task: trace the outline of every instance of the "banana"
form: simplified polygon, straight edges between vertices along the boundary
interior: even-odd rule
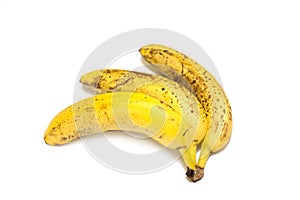
[[[179,112],[163,102],[159,99],[150,96],[143,93],[133,92],[113,92],[98,94],[94,96],[80,101],[66,108],[56,115],[49,125],[45,132],[44,137],[45,142],[50,145],[60,145],[68,143],[80,137],[111,130],[118,130],[131,131],[147,135],[164,146],[169,148],[178,150],[182,155],[184,161],[188,168],[195,170],[196,157],[195,157],[196,149],[190,148],[197,130],[201,121],[194,121],[184,120]],[[197,127],[196,130],[190,127]]]
[[[191,135],[192,137],[194,147],[190,147],[196,149],[196,147],[203,139],[207,130],[207,122],[203,107],[192,93],[184,87],[173,81],[164,77],[158,75],[117,69],[107,69],[103,70],[96,70],[82,76],[80,82],[96,92],[111,91],[126,91],[143,93],[153,97],[159,99],[175,111],[182,115],[182,119],[185,121],[195,122],[190,129],[198,130],[195,135]],[[199,119],[201,122],[197,128],[197,126]]]
[[[187,175],[191,180],[195,182],[201,179],[204,175],[204,168],[210,155],[223,149],[228,143],[231,136],[232,128],[232,114],[229,102],[223,89],[215,78],[204,67],[185,55],[175,50],[165,46],[154,44],[142,47],[139,51],[143,58],[166,76],[181,83],[185,83],[188,82],[190,87],[204,108],[208,124],[208,129],[204,139],[201,145],[200,157],[196,165],[196,170],[190,169],[187,171]]]
[[[207,122],[203,107],[192,93],[184,87],[173,81],[164,77],[153,74],[149,74],[125,70],[115,69],[107,69],[103,70],[96,70],[82,76],[80,82],[97,93],[105,91],[127,91],[144,93],[157,99],[159,99],[175,111],[182,116],[183,121],[187,121],[194,122],[190,128],[192,130],[196,131],[196,135],[185,135],[190,138],[188,140],[193,141],[192,145],[189,147],[189,151],[193,153],[193,159],[196,160],[196,152],[197,146],[203,139],[207,130]],[[197,128],[197,125],[199,120],[201,122]]]

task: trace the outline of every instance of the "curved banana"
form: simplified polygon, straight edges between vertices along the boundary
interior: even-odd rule
[[[196,122],[191,124],[190,129],[196,131],[195,135],[187,135],[193,142],[189,148],[189,152],[193,152],[193,157],[196,165],[196,155],[197,145],[203,140],[207,130],[207,122],[203,107],[192,93],[184,87],[169,79],[158,75],[117,69],[106,69],[102,70],[97,70],[86,74],[81,77],[80,82],[97,93],[105,91],[127,91],[143,93],[153,97],[159,99],[175,111],[182,116],[182,121]],[[198,124],[199,119],[201,123]]]
[[[204,168],[210,155],[224,148],[229,141],[232,130],[232,118],[231,107],[223,89],[215,78],[204,67],[185,55],[175,50],[165,46],[154,44],[152,45],[144,46],[139,51],[143,58],[168,77],[179,82],[190,83],[191,88],[204,108],[209,124],[208,130],[201,146],[200,156],[196,167],[196,171],[192,170],[188,170],[187,175],[192,181],[198,181],[204,176]]]
[[[80,82],[96,92],[100,93],[103,91],[122,91],[137,92],[146,94],[160,100],[175,111],[182,115],[182,120],[185,121],[195,122],[190,129],[198,130],[196,134],[193,137],[193,141],[194,149],[203,140],[207,129],[207,123],[205,114],[202,106],[197,99],[189,90],[170,79],[158,75],[117,69],[106,69],[102,70],[96,70],[82,76]],[[200,120],[201,124],[196,123]]]
[[[55,116],[49,125],[44,135],[45,142],[50,145],[59,145],[67,143],[84,136],[110,130],[119,130],[130,131],[145,134],[161,144],[172,149],[176,149],[182,154],[185,164],[190,168],[195,170],[195,165],[196,161],[194,156],[195,154],[194,150],[190,150],[189,147],[192,143],[192,137],[195,133],[195,129],[189,127],[196,126],[197,128],[200,121],[187,121],[183,122],[182,116],[160,100],[142,93],[122,92],[114,92],[112,93],[103,93],[80,101],[68,107]]]

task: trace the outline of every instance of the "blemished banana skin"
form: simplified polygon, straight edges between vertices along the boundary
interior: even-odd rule
[[[207,123],[204,109],[195,96],[188,90],[174,81],[158,75],[119,69],[106,69],[102,70],[96,70],[86,74],[82,75],[80,81],[81,83],[97,93],[100,93],[110,91],[124,91],[144,93],[145,94],[160,100],[166,105],[182,116],[183,122],[188,120],[192,122],[195,121],[191,129],[197,128],[198,130],[193,139],[193,144],[198,145],[203,139],[207,130]],[[197,124],[200,119],[201,123]],[[198,124],[201,127],[197,127]]]
[[[143,93],[158,99],[166,105],[182,116],[182,122],[184,123],[187,121],[194,122],[189,129],[194,130],[197,128],[197,132],[193,135],[191,133],[189,139],[193,141],[192,145],[188,149],[194,161],[193,169],[195,169],[196,159],[196,154],[197,146],[202,142],[207,131],[207,119],[203,108],[196,97],[187,89],[176,82],[167,78],[158,75],[119,69],[104,69],[102,70],[96,70],[88,73],[81,76],[80,82],[85,86],[97,93],[112,91],[126,91]],[[182,157],[185,161],[188,158]],[[200,121],[200,124],[197,122]]]
[[[166,147],[178,150],[182,155],[183,160],[188,168],[195,170],[196,156],[196,149],[191,147],[195,147],[194,142],[195,135],[201,130],[201,122],[199,117],[197,121],[184,121],[180,111],[176,110],[158,99],[143,93],[133,92],[112,92],[108,93],[102,93],[82,100],[64,109],[53,118],[45,132],[44,137],[45,142],[50,145],[60,145],[68,143],[81,137],[111,130],[116,130],[131,131],[144,134]]]
[[[196,170],[188,169],[187,174],[191,181],[195,182],[201,179],[204,175],[204,168],[210,155],[223,149],[228,143],[230,139],[232,130],[232,113],[229,101],[222,87],[210,72],[209,72],[202,66],[187,56],[171,48],[162,45],[152,44],[151,45],[143,46],[139,51],[143,58],[155,68],[169,78],[180,82],[189,83],[194,93],[203,107],[205,112],[208,124],[208,130],[201,145],[200,156],[196,165]]]

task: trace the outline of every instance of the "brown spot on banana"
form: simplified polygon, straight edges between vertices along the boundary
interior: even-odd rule
[[[228,135],[227,128],[228,128],[228,124],[226,123],[225,122],[223,128],[222,133],[223,133],[220,138],[220,139],[222,143],[227,139]]]
[[[184,137],[188,131],[190,129],[186,129],[183,133],[182,136]],[[194,140],[193,139],[193,141],[194,141]]]

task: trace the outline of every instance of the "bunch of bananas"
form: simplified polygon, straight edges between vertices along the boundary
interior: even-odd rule
[[[80,101],[68,107],[57,114],[51,122],[44,135],[45,142],[50,145],[61,145],[72,141],[84,136],[111,130],[118,130],[131,131],[147,135],[164,146],[179,151],[187,167],[186,175],[190,181],[196,182],[204,176],[204,168],[211,154],[224,148],[229,141],[232,129],[232,120],[231,107],[223,89],[218,82],[204,67],[185,55],[175,50],[165,46],[155,44],[142,47],[139,51],[145,61],[149,63],[165,76],[115,69],[109,69],[93,71],[81,77],[80,82],[98,94]],[[200,158],[196,161],[196,153],[198,145],[200,149]]]

